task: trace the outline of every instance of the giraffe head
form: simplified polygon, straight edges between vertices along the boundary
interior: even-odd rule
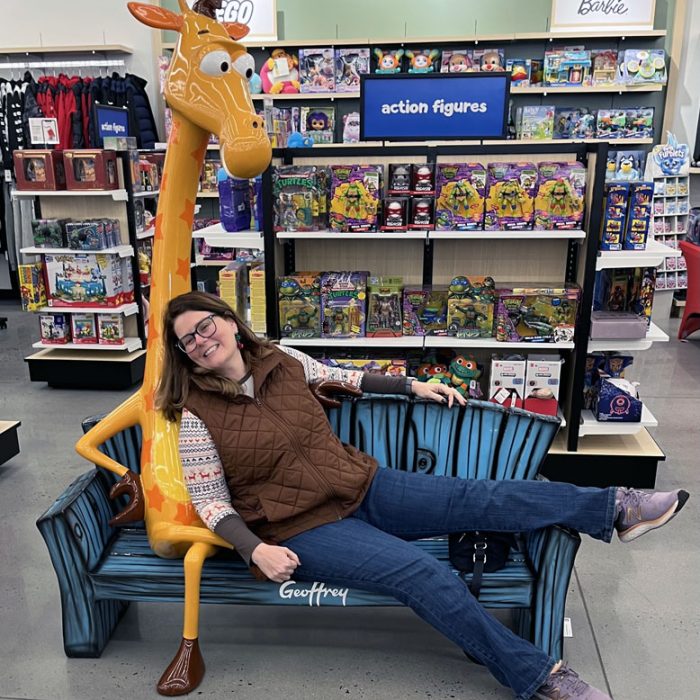
[[[241,178],[255,177],[268,167],[271,159],[271,148],[262,119],[255,113],[247,82],[255,70],[254,60],[238,41],[248,33],[248,26],[236,23],[221,23],[190,10],[184,0],[179,0],[181,14],[163,8],[136,2],[128,2],[129,11],[141,22],[155,28],[176,31],[180,36],[171,63],[165,86],[165,95],[169,106],[201,128],[218,136],[220,142],[222,163],[230,175]]]

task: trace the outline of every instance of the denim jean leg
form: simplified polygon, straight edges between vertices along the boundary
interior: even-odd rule
[[[556,661],[541,650],[512,632],[484,610],[459,578],[444,564],[411,543],[390,535],[355,517],[317,527],[282,542],[299,556],[301,563],[293,577],[297,581],[318,581],[333,585],[366,590],[392,596],[413,609],[420,617],[485,665],[499,682],[513,689],[518,698],[527,699],[544,680]]]
[[[582,488],[564,483],[541,481],[511,481],[475,480],[410,473],[389,469],[380,469],[355,516],[365,520],[382,530],[408,540],[468,530],[485,530],[511,532],[522,532],[554,525],[562,525],[609,543],[612,536],[615,507],[615,489]]]

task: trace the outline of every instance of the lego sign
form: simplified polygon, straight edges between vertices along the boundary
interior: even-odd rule
[[[616,32],[628,30],[653,30],[655,6],[656,0],[552,0],[550,31],[555,32],[569,32],[577,30],[606,31]]]
[[[220,9],[216,9],[216,17],[217,21],[243,24],[248,26],[250,30],[249,34],[243,39],[243,43],[250,41],[265,41],[277,39],[277,15],[276,0],[221,0]],[[196,0],[188,0],[188,4],[192,6]]]
[[[438,74],[417,76],[413,75],[362,75],[361,80],[361,140],[423,140],[505,138],[510,83],[510,73],[499,72],[490,74]]]

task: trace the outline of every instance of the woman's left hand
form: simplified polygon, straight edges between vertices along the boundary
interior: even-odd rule
[[[443,384],[414,381],[411,385],[412,393],[419,398],[432,400],[443,403],[447,402],[448,407],[452,407],[455,400],[462,406],[466,405],[467,401],[459,392],[456,388]]]

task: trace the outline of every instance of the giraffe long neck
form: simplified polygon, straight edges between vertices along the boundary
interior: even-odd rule
[[[163,357],[162,346],[162,323],[164,311],[170,299],[191,289],[190,255],[195,204],[199,178],[206,151],[209,133],[192,123],[177,112],[173,112],[173,123],[165,161],[155,225],[155,231],[151,279],[148,348],[145,377],[143,389],[147,392],[153,391],[161,375]]]

